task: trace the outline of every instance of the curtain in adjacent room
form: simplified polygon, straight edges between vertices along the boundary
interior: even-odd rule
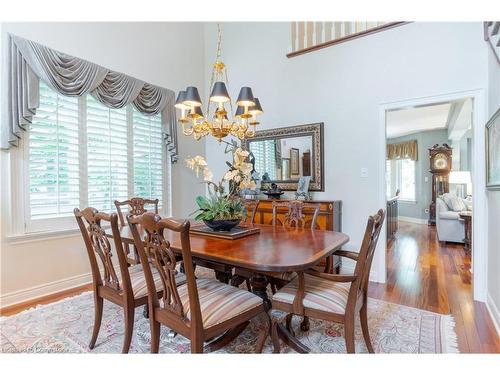
[[[2,111],[0,141],[0,148],[5,149],[18,145],[20,139],[30,123],[39,105],[39,79],[41,79],[61,94],[68,96],[79,96],[90,94],[107,107],[120,108],[132,103],[139,112],[150,116],[162,114],[163,134],[172,162],[177,161],[177,136],[175,112],[175,93],[171,90],[150,84],[118,72],[113,71],[88,61],[62,53],[29,40],[8,34],[4,59],[6,71],[2,73],[6,83],[2,87]]]
[[[411,140],[409,141],[392,144],[387,144],[387,160],[410,159],[414,161],[418,161],[418,147],[417,140]]]

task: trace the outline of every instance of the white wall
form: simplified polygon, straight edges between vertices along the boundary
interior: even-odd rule
[[[359,248],[367,215],[375,213],[385,192],[380,191],[379,157],[384,154],[378,141],[380,137],[379,120],[379,105],[384,103],[473,89],[487,89],[487,67],[486,50],[481,23],[413,23],[290,59],[285,57],[289,45],[290,29],[289,23],[224,23],[223,28],[223,58],[228,67],[231,86],[231,95],[235,96],[239,87],[249,84],[259,98],[265,112],[261,117],[261,129],[317,122],[325,122],[325,168],[326,190],[322,193],[315,193],[314,197],[320,199],[341,199],[343,203],[343,229],[351,238],[349,248]],[[207,64],[211,62],[215,49],[215,25],[209,24],[206,29],[206,50]],[[206,146],[208,161],[211,166],[222,166],[220,154],[215,143],[207,142]],[[375,263],[383,266],[384,251],[379,249]],[[359,170],[364,167],[368,168],[368,178],[361,178]],[[383,280],[383,275],[376,275],[376,279]]]
[[[489,216],[488,220],[489,226],[489,233],[488,274],[488,289],[489,293],[488,300],[488,305],[496,322],[498,332],[500,325],[500,254],[500,191],[488,191],[488,200]],[[488,65],[489,79],[488,102],[488,117],[492,116],[500,106],[500,67],[492,51],[488,48]]]
[[[154,84],[177,91],[189,85],[204,87],[204,57],[203,40],[204,26],[200,23],[135,23],[0,23],[2,38],[8,32],[33,40],[66,53],[83,58]],[[1,222],[1,301],[3,305],[88,281],[89,269],[87,256],[79,233],[64,238],[13,244],[5,239],[12,216],[7,203],[11,200],[8,188],[11,183],[8,168],[8,153],[1,152]],[[179,162],[172,167],[172,207],[174,217],[185,217],[193,210],[194,196],[203,193],[204,189],[191,172],[184,167],[184,159],[190,154],[204,154],[204,143],[191,140],[179,133]]]

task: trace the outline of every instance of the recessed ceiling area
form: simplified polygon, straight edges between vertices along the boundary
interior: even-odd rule
[[[419,132],[447,128],[448,120],[453,105],[450,101],[445,103],[442,103],[424,106],[396,109],[387,112],[386,123],[387,138],[394,138]]]

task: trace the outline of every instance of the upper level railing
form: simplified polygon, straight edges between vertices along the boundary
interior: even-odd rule
[[[318,22],[309,21],[305,22],[291,22],[291,43],[287,57],[293,57],[354,39],[391,28],[405,24],[408,22],[367,22],[363,21],[349,22]]]
[[[489,44],[496,56],[498,63],[500,64],[500,21],[488,21],[484,23],[484,35],[485,39]]]

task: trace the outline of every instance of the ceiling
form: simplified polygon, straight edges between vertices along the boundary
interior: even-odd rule
[[[445,103],[442,103],[416,107],[404,108],[388,111],[387,116],[387,138],[393,138],[424,131],[440,129],[446,129],[450,113],[453,109],[453,103],[449,102]]]

